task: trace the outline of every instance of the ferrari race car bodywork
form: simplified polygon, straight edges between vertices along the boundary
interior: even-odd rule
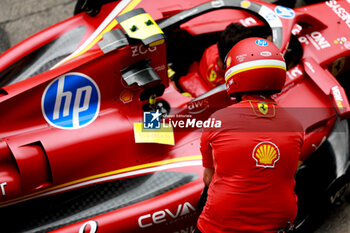
[[[332,202],[340,195],[348,180],[349,166],[349,125],[350,107],[348,102],[349,80],[346,76],[349,72],[350,40],[350,3],[346,1],[328,1],[294,10],[259,1],[216,0],[177,1],[123,0],[104,5],[98,15],[93,17],[82,13],[40,32],[7,51],[0,58],[0,181],[0,215],[4,222],[0,225],[7,232],[192,232],[198,216],[197,203],[203,188],[201,158],[199,147],[200,130],[195,127],[191,129],[176,129],[176,122],[189,115],[204,119],[216,108],[224,107],[233,102],[225,94],[225,86],[220,86],[213,89],[201,86],[197,76],[186,80],[182,80],[192,62],[199,60],[204,49],[215,42],[218,34],[231,22],[239,22],[249,27],[268,31],[288,62],[287,80],[283,91],[275,97],[279,104],[290,110],[304,125],[306,139],[296,178],[296,188],[299,198],[299,223],[306,219],[317,201],[326,198]],[[148,131],[142,128],[152,127],[153,117],[160,117],[149,112],[156,109],[169,113],[165,121],[174,128],[162,130],[155,129]],[[204,94],[194,99],[180,93],[199,87]],[[171,81],[168,75],[169,71],[175,71]],[[207,122],[212,127],[218,122]]]

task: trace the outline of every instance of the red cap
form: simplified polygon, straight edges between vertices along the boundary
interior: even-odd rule
[[[225,76],[227,90],[228,94],[246,92],[256,92],[263,91],[280,92],[284,85],[286,77],[286,65],[283,56],[277,47],[270,41],[260,38],[247,38],[237,43],[229,52],[225,60],[226,69]]]

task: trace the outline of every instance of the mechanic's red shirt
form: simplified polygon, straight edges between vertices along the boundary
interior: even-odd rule
[[[296,199],[294,188],[295,182],[294,177],[298,164],[299,153],[303,142],[303,130],[301,124],[286,111],[278,106],[273,100],[258,96],[245,97],[243,101],[214,113],[211,117],[222,121],[222,129],[203,133],[201,139],[201,149],[204,167],[215,167],[215,172],[209,188],[207,203],[198,221],[198,227],[203,233],[238,232],[247,232],[251,233],[258,232],[274,232],[285,227],[288,221],[293,222],[297,212]]]
[[[225,71],[219,67],[218,63],[219,55],[217,44],[214,44],[206,49],[201,59],[199,66],[199,73],[200,75],[204,80],[208,86],[212,88],[224,83],[225,83],[225,81],[224,77]]]

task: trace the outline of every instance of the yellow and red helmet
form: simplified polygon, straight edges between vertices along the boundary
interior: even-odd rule
[[[270,93],[280,92],[284,85],[286,77],[286,65],[283,57],[279,49],[271,42],[264,39],[251,37],[253,38],[248,38],[241,41],[231,48],[225,59],[225,65],[226,69],[225,76],[226,85],[228,94],[231,94],[247,92],[260,92],[267,91]]]

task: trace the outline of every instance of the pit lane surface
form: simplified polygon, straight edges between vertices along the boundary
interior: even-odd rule
[[[53,24],[69,17],[73,14],[75,4],[75,0],[25,0],[1,0],[0,15],[0,53],[4,52],[4,49],[15,45],[27,37]],[[338,206],[334,206],[324,221],[320,222],[320,226],[313,232],[318,233],[350,233],[350,189],[348,189],[342,199],[342,204]]]

